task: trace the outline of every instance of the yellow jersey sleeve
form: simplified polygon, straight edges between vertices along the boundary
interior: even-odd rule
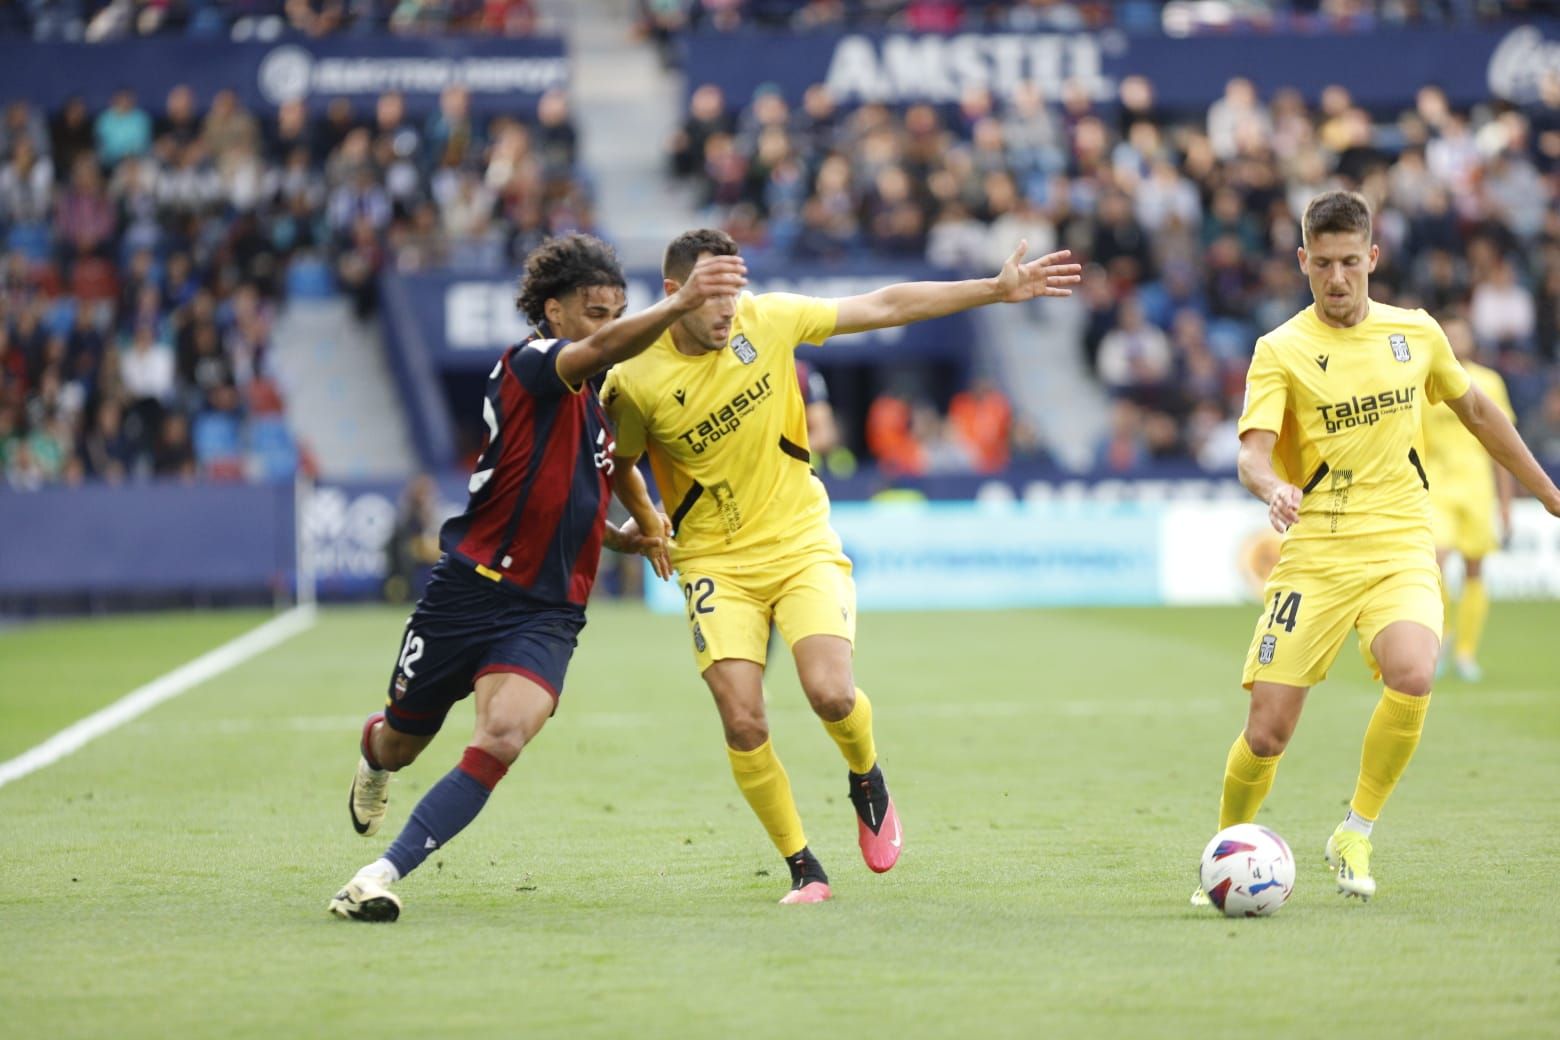
[[[1238,433],[1242,434],[1253,429],[1267,430],[1277,434],[1282,431],[1285,414],[1289,406],[1289,384],[1288,375],[1273,346],[1265,339],[1258,339],[1247,375],[1244,408],[1238,424]]]
[[[1430,405],[1462,397],[1469,390],[1470,380],[1468,374],[1456,357],[1440,325],[1422,311],[1418,311],[1424,316],[1430,340],[1430,364],[1425,383],[1427,395]]]
[[[834,334],[837,324],[838,306],[837,301],[784,292],[765,293],[756,299],[762,306],[763,320],[781,336],[794,344],[821,344]]]
[[[609,373],[602,390],[602,401],[613,428],[613,435],[616,445],[615,454],[624,457],[637,457],[645,452],[647,441],[647,421],[632,394],[630,381],[621,377],[619,369],[615,367]]]

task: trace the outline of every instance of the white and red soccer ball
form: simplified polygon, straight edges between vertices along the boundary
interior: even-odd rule
[[[1288,845],[1278,834],[1257,824],[1245,823],[1223,829],[1214,836],[1203,852],[1200,868],[1201,887],[1213,904],[1229,917],[1267,916],[1274,913],[1284,905],[1293,889],[1296,871],[1294,858]]]

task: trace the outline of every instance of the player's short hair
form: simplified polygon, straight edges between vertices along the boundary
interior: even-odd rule
[[[1318,235],[1328,233],[1363,233],[1368,244],[1372,236],[1372,216],[1370,206],[1365,197],[1357,192],[1334,190],[1315,196],[1306,206],[1302,229],[1304,242],[1310,242]]]
[[[583,288],[599,286],[626,288],[626,280],[614,250],[606,243],[590,235],[576,233],[547,240],[528,256],[517,292],[517,307],[534,327],[545,320],[545,304],[548,299],[559,299]]]
[[[716,229],[698,229],[681,234],[668,245],[663,262],[663,277],[680,282],[685,280],[701,255],[726,256],[738,255],[739,247],[733,238],[724,231]]]

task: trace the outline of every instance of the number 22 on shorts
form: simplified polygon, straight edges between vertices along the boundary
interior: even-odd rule
[[[696,615],[713,613],[715,608],[707,602],[716,590],[713,580],[707,577],[701,577],[683,585],[688,612],[689,619],[693,620]]]

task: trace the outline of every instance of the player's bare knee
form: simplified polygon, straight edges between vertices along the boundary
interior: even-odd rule
[[[848,716],[854,707],[855,691],[852,679],[848,673],[843,676],[828,676],[809,682],[807,678],[803,678],[803,688],[810,704],[817,715],[827,721],[837,721]]]
[[[529,736],[521,725],[500,725],[479,729],[475,735],[472,743],[506,766],[512,765],[528,742]]]
[[[769,738],[768,722],[761,714],[757,715],[744,712],[730,718],[724,712],[722,718],[726,741],[729,747],[739,751],[751,751],[763,745]]]
[[[1400,693],[1410,696],[1424,696],[1430,692],[1434,681],[1434,660],[1396,666],[1390,669],[1383,669],[1383,680],[1386,686]]]
[[[1283,753],[1293,733],[1293,725],[1287,725],[1281,720],[1253,720],[1248,723],[1246,730],[1246,740],[1254,755],[1265,758]]]

